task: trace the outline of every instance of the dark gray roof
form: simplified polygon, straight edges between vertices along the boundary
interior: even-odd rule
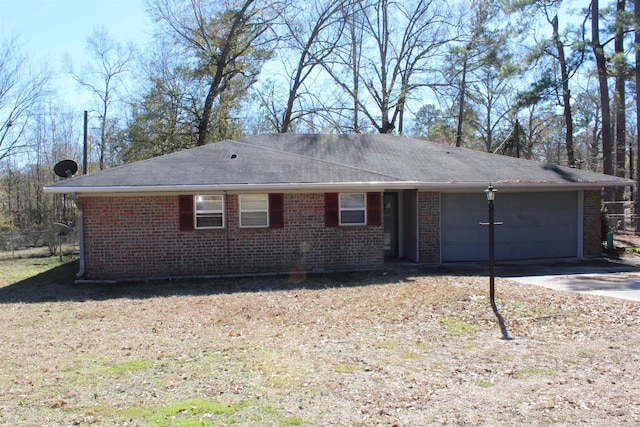
[[[279,134],[247,137],[238,141],[228,140],[114,168],[96,173],[72,178],[46,187],[48,192],[177,191],[193,188],[229,190],[238,190],[248,187],[301,188],[376,185],[382,188],[475,188],[485,186],[489,183],[519,187],[544,187],[549,186],[594,187],[631,185],[633,181],[577,169],[548,165],[537,162],[388,135],[314,135]]]

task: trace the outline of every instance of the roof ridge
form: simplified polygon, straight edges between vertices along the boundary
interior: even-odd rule
[[[230,141],[238,144],[260,149],[276,153],[280,153],[297,157],[305,159],[338,166],[364,172],[371,173],[390,178],[400,181],[404,181],[409,182],[406,178],[402,178],[374,170],[367,169],[355,166],[345,164],[341,163],[304,155],[300,154],[268,147],[258,144],[252,144],[247,142],[243,142],[236,140],[232,140]]]

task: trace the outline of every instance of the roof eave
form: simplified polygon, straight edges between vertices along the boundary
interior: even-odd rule
[[[344,191],[350,189],[397,189],[414,187],[419,183],[408,181],[400,182],[361,182],[339,183],[276,183],[254,184],[214,184],[180,185],[134,186],[96,186],[92,187],[76,186],[54,186],[44,187],[45,193],[57,194],[68,193],[87,194],[92,193],[101,194],[112,193],[116,194],[129,193],[194,193],[207,191],[211,192],[220,191],[235,192],[248,191],[252,192],[281,191]]]
[[[254,192],[315,191],[347,191],[367,189],[374,190],[413,189],[439,191],[454,190],[482,190],[488,186],[489,181],[439,182],[401,181],[388,182],[381,181],[375,182],[281,183],[249,184],[213,184],[179,185],[135,186],[94,186],[90,187],[80,186],[44,186],[44,192],[51,194],[128,194],[153,193],[190,193],[223,191],[232,192],[249,191]],[[579,189],[611,187],[633,186],[635,181],[627,180],[614,181],[564,182],[541,182],[501,181],[491,181],[494,186],[512,190],[533,189]]]

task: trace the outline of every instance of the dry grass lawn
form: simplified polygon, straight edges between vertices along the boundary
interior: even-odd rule
[[[487,299],[487,278],[394,271],[320,276],[136,283],[111,285],[73,284],[74,262],[59,264],[55,258],[0,261],[0,425],[61,426],[297,426],[550,425],[640,425],[640,304],[600,297],[563,293],[497,280],[498,305],[512,340],[505,341]]]

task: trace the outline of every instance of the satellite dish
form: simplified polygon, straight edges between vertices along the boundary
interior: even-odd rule
[[[63,235],[67,235],[71,230],[71,229],[68,225],[61,223],[52,223],[53,227],[56,232],[61,236]]]
[[[75,174],[78,170],[78,166],[76,162],[72,160],[66,159],[68,160],[63,160],[58,163],[54,166],[54,171],[57,176],[64,178],[68,178]]]

